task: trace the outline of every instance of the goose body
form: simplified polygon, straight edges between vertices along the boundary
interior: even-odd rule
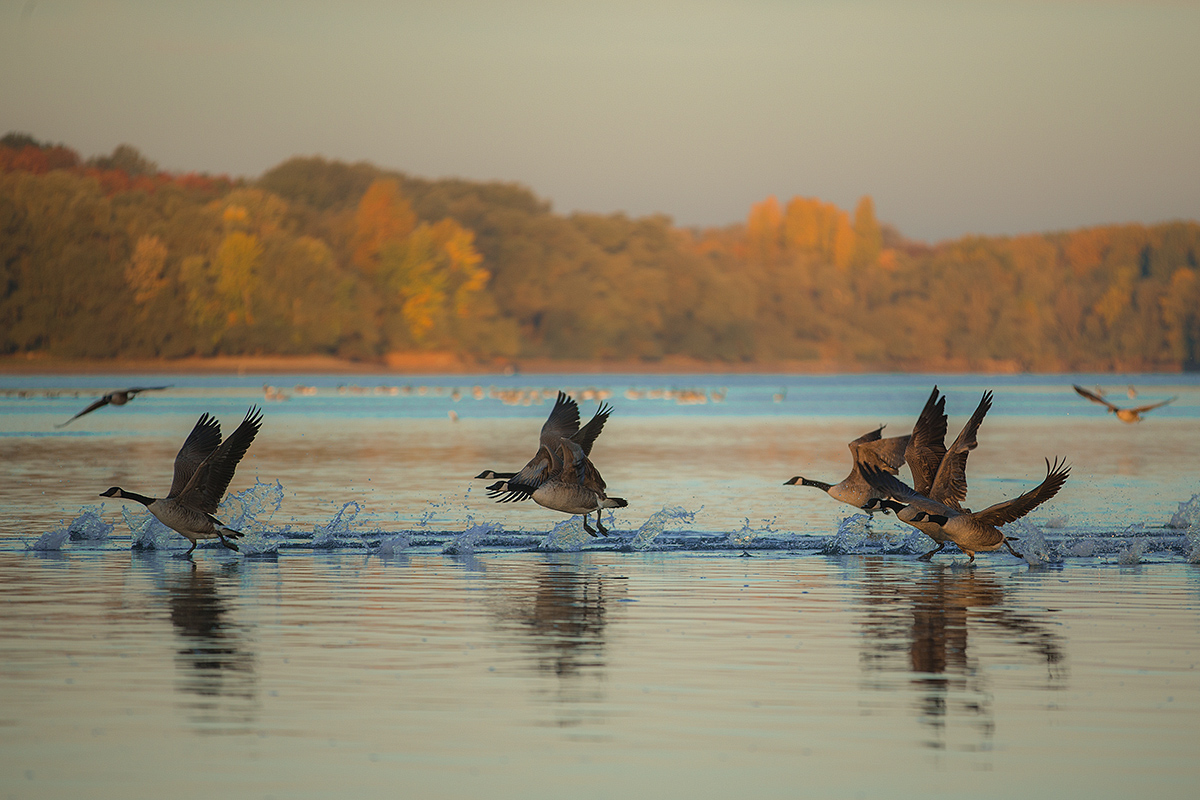
[[[539,450],[522,469],[516,472],[500,472],[488,469],[477,475],[475,479],[514,479],[518,485],[536,485],[541,482],[553,459],[561,440],[569,438],[579,444],[585,457],[589,455],[596,439],[601,432],[612,410],[611,406],[602,403],[593,417],[584,427],[580,427],[578,406],[575,400],[559,390],[555,404],[541,430],[539,438]]]
[[[873,514],[887,508],[881,503],[889,497],[865,481],[861,473],[861,466],[869,464],[892,474],[897,473],[906,462],[906,457],[921,458],[910,446],[915,435],[936,452],[937,445],[944,437],[946,425],[944,410],[944,402],[935,386],[914,428],[914,434],[882,439],[882,426],[848,443],[852,458],[852,468],[848,476],[836,485],[800,476],[793,477],[783,484],[809,486],[821,489],[834,499]]]
[[[1081,396],[1106,407],[1109,413],[1114,413],[1123,423],[1134,424],[1141,422],[1143,414],[1173,402],[1174,397],[1152,404],[1131,408],[1121,408],[1110,402],[1101,395],[1077,385],[1073,385],[1074,390]],[[1129,396],[1136,397],[1136,390]]]
[[[140,392],[165,390],[171,386],[158,386],[156,387],[136,387],[110,392],[97,400],[65,422],[56,425],[56,427],[63,427],[78,418],[107,405],[122,406],[128,403]]]
[[[237,551],[238,547],[228,540],[242,537],[242,533],[227,527],[214,515],[234,474],[236,467],[257,434],[262,422],[261,412],[253,406],[234,432],[222,442],[219,421],[207,414],[202,415],[176,456],[173,480],[166,498],[154,498],[114,486],[99,496],[132,500],[143,504],[157,519],[189,540],[193,544],[185,554],[190,556],[199,540],[219,539],[226,548]]]
[[[945,538],[955,544],[974,561],[975,553],[993,551],[1005,546],[1017,558],[1024,557],[1012,548],[1008,538],[999,530],[1000,526],[1025,516],[1038,506],[1055,496],[1069,476],[1070,467],[1057,459],[1053,465],[1047,460],[1047,476],[1037,487],[1015,498],[999,503],[977,512],[960,510],[917,493],[893,475],[871,466],[863,467],[864,478],[874,486],[906,506],[899,516],[910,524],[931,522],[937,524]]]
[[[622,508],[628,505],[626,499],[607,496],[605,483],[599,472],[586,456],[578,443],[569,438],[560,440],[556,453],[543,446],[538,453],[548,464],[546,470],[540,473],[536,484],[522,484],[515,477],[500,481],[488,487],[489,496],[499,498],[497,502],[511,502],[530,498],[543,507],[574,515],[583,515],[583,527],[590,534],[606,534],[607,530],[601,522],[601,511],[606,508]],[[597,531],[588,525],[588,514],[596,512]]]

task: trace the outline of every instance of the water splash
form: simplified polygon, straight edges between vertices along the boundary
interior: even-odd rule
[[[362,506],[353,500],[344,504],[335,514],[332,520],[325,526],[316,526],[313,531],[310,545],[315,549],[338,549],[347,545],[347,540],[353,539],[362,541],[362,535],[352,532],[352,524],[362,511]]]
[[[81,509],[82,513],[68,524],[69,537],[71,541],[79,541],[102,542],[107,540],[115,528],[115,524],[105,522],[102,517],[103,504],[96,506],[85,506]]]
[[[538,545],[538,549],[542,550],[564,552],[575,552],[581,550],[584,544],[596,538],[583,529],[583,516],[573,516],[556,524]]]
[[[274,515],[281,508],[284,497],[284,489],[278,480],[273,483],[265,483],[256,480],[255,485],[241,492],[229,495],[221,505],[217,515],[229,528],[246,533],[256,530],[261,532]]]
[[[629,547],[634,550],[646,550],[652,547],[656,538],[663,533],[666,523],[677,520],[692,524],[696,513],[679,506],[664,506],[661,510],[652,514],[640,528],[630,542]]]
[[[763,520],[764,526],[760,528],[752,528],[749,518],[744,518],[744,523],[741,529],[728,533],[728,542],[732,547],[745,550],[753,546],[756,538],[760,536],[769,536],[777,533],[772,524],[776,519]]]
[[[1021,552],[1027,562],[1032,566],[1041,566],[1057,564],[1063,562],[1063,555],[1059,547],[1050,542],[1039,528],[1027,519],[1021,519],[1004,527],[1006,533],[1015,529],[1015,533],[1011,538],[1017,540],[1014,548]]]
[[[493,523],[471,524],[463,533],[457,536],[443,547],[442,553],[450,555],[470,555],[474,553],[476,547],[488,536],[499,530],[499,526]]]
[[[824,554],[832,555],[855,554],[907,553],[916,552],[923,546],[924,535],[908,529],[882,528],[874,528],[872,518],[865,514],[854,514],[840,521],[837,534],[826,541],[820,551]]]
[[[1200,525],[1200,494],[1192,496],[1190,500],[1180,503],[1178,509],[1167,524],[1167,527],[1177,529],[1192,529]]]
[[[27,550],[38,551],[57,551],[61,550],[63,545],[67,542],[70,535],[70,529],[69,526],[42,534],[35,542],[27,546]]]
[[[132,549],[137,550],[152,550],[169,549],[174,546],[180,546],[181,542],[185,541],[182,536],[162,523],[156,518],[147,512],[134,510],[127,506],[122,508],[122,519],[131,531]]]
[[[1144,525],[1130,525],[1125,532],[1126,536],[1132,539],[1127,546],[1118,552],[1118,563],[1123,566],[1128,566],[1140,564],[1143,556],[1147,549],[1146,530]]]

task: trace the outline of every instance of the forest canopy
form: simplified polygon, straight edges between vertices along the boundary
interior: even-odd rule
[[[85,358],[322,354],[376,362],[396,353],[450,353],[465,363],[490,364],[524,358],[657,362],[670,357],[771,366],[833,365],[847,369],[1179,370],[1200,367],[1200,224],[1120,225],[1010,237],[970,237],[931,245],[911,241],[877,219],[871,197],[863,197],[851,213],[815,198],[765,199],[749,209],[744,223],[706,230],[676,227],[667,216],[560,214],[523,186],[504,183],[422,179],[363,163],[351,164],[314,157],[289,159],[255,180],[164,172],[131,145],[85,160],[69,148],[10,132],[0,143],[0,353]]]

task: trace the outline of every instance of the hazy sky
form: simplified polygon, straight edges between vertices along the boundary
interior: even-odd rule
[[[817,197],[851,210],[864,193],[874,197],[878,216],[912,238],[936,240],[972,233],[1010,234],[1108,223],[1200,219],[1200,0],[947,1],[658,0],[398,0],[394,2],[0,0],[0,133],[14,130],[73,147],[87,158],[128,142],[165,169],[256,176],[295,154],[368,162],[420,176],[519,181],[563,211],[666,213],[685,226],[743,221],[751,204],[771,195]]]

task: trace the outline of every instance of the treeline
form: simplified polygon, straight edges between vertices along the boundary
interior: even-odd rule
[[[1200,223],[1182,222],[1156,226],[1125,225],[1015,238],[975,237],[930,246],[908,240],[877,220],[869,197],[852,214],[812,198],[757,203],[744,224],[709,230],[678,229],[668,217],[554,213],[548,204],[519,185],[416,178],[372,166],[308,158],[290,159],[254,181],[165,173],[130,146],[84,161],[71,149],[11,133],[0,140],[0,352],[88,358],[324,354],[375,361],[394,353],[449,352],[468,362],[545,358],[657,361],[674,355],[713,361],[771,364],[810,362],[879,369],[1195,369],[1200,361]]]

